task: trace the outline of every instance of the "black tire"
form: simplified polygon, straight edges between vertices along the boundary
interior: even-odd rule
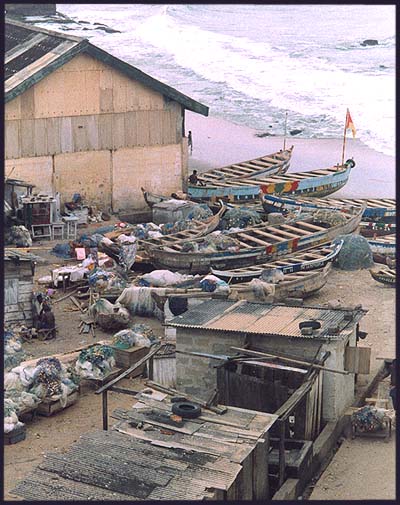
[[[177,415],[183,418],[191,419],[195,419],[201,415],[201,408],[197,405],[193,403],[185,401],[183,401],[173,403],[172,408],[172,412]]]
[[[345,163],[346,166],[350,166],[350,168],[354,168],[356,164],[355,164],[354,160],[350,158],[351,159],[348,159]]]
[[[299,328],[300,330],[304,328],[311,328],[314,330],[321,328],[321,323],[318,321],[304,321],[300,323],[299,324]]]

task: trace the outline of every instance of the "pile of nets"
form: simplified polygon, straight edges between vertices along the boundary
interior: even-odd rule
[[[20,365],[12,369],[4,375],[4,397],[8,400],[7,404],[11,407],[17,416],[22,413],[33,410],[41,403],[46,400],[51,401],[55,401],[60,400],[61,405],[65,408],[68,395],[77,390],[79,386],[79,381],[57,358],[51,357],[39,359],[35,365]],[[8,426],[9,432],[13,429]],[[13,424],[16,425],[15,418]]]
[[[143,275],[139,278],[138,283],[139,286],[156,287],[175,286],[183,282],[189,281],[195,277],[191,275],[184,275],[177,272],[172,272],[168,270],[154,270],[151,272]]]
[[[79,377],[84,378],[103,379],[110,373],[115,365],[114,349],[107,345],[97,344],[89,348],[81,351],[75,365],[75,370]]]
[[[128,327],[130,320],[130,316],[128,310],[119,303],[113,304],[106,299],[101,298],[90,306],[88,312],[88,316],[94,320],[99,326],[105,330],[117,330]],[[85,313],[83,319],[84,321],[87,317]]]
[[[5,243],[9,245],[14,244],[18,247],[32,247],[32,238],[28,230],[25,226],[21,225],[19,226],[12,226],[5,234]]]
[[[129,329],[123,330],[115,334],[112,340],[114,347],[121,349],[127,349],[132,347],[137,346],[149,347],[159,341],[155,336],[152,329],[148,326],[144,324],[135,324]]]
[[[224,292],[228,294],[230,291],[229,285],[226,282],[211,274],[205,276],[200,282],[200,286],[202,291],[209,292],[217,292],[222,293]]]
[[[357,234],[351,234],[347,235],[342,235],[335,238],[334,243],[337,243],[343,239],[343,244],[341,249],[334,261],[334,265],[341,270],[354,270],[370,268],[374,264],[372,251],[368,242],[365,238]]]
[[[225,234],[217,231],[210,234],[205,237],[200,241],[186,241],[182,243],[182,252],[206,253],[210,253],[222,251],[231,252],[238,252],[240,249],[240,242],[236,239]]]
[[[383,428],[383,420],[385,416],[385,411],[381,409],[368,405],[356,411],[352,414],[351,419],[352,424],[355,428],[361,432],[375,432]]]
[[[207,219],[212,216],[213,216],[213,212],[211,210],[207,205],[208,204],[195,204],[190,212],[187,216],[188,221],[189,220],[198,220],[202,221]]]
[[[160,226],[162,230],[163,235],[167,235],[191,229],[195,229],[198,228],[198,224],[195,222],[191,220],[180,220],[173,223],[166,223]]]
[[[21,341],[17,335],[13,331],[5,330],[4,333],[4,370],[8,371],[17,366],[24,360],[25,354],[23,350]]]
[[[148,239],[161,237],[163,233],[162,232],[160,227],[154,223],[150,222],[151,223],[144,223],[133,226],[131,233],[138,239]]]
[[[339,225],[343,224],[347,222],[346,216],[342,212],[329,209],[319,209],[311,213],[314,222],[317,223],[322,223],[322,224],[326,223],[333,227]]]
[[[270,282],[266,282],[257,278],[255,278],[250,281],[249,285],[254,295],[255,299],[268,302],[272,302],[274,298],[275,294],[275,284]]]
[[[116,304],[120,304],[126,308],[132,316],[135,315],[147,317],[151,317],[153,316],[162,321],[164,318],[164,312],[157,304],[152,295],[152,293],[158,294],[162,297],[166,296],[166,288],[157,288],[134,286],[132,286],[125,289],[117,299]]]
[[[263,222],[258,212],[247,209],[235,208],[231,208],[233,209],[228,209],[220,220],[219,229],[224,230],[234,228],[238,228],[242,229]]]
[[[69,243],[63,243],[59,244],[56,244],[50,252],[50,254],[54,255],[61,258],[68,259],[72,257],[72,249]]]
[[[275,284],[283,281],[285,276],[284,276],[283,272],[279,269],[271,267],[268,267],[263,269],[260,276],[260,280],[266,283],[271,283]]]

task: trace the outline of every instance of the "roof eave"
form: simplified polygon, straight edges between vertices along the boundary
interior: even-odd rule
[[[187,109],[205,116],[208,116],[209,108],[206,106],[171,87],[155,79],[133,66],[116,57],[92,44],[88,43],[84,50],[87,53],[119,71],[131,78],[179,103]]]
[[[82,40],[76,45],[48,65],[34,73],[28,78],[8,92],[5,93],[5,103],[6,103],[12,100],[40,81],[48,75],[65,64],[78,54],[83,52],[88,43],[86,39]]]

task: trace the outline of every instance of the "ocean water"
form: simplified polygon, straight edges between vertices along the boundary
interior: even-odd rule
[[[301,129],[299,137],[334,138],[343,136],[346,108],[349,108],[360,140],[377,151],[393,156],[395,151],[395,5],[316,5],[184,4],[58,4],[57,9],[64,17],[49,19],[31,17],[26,20],[44,27],[88,38],[91,42],[210,107],[210,114],[274,135],[284,135],[285,112],[288,113],[287,130]],[[366,39],[377,39],[379,45],[362,47],[360,43]],[[102,25],[117,31],[109,34]]]

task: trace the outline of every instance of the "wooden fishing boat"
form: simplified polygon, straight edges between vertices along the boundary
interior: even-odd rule
[[[284,151],[282,150],[272,154],[267,155],[257,158],[202,172],[198,177],[199,182],[207,185],[212,184],[217,181],[245,179],[250,179],[257,178],[261,176],[286,173],[289,168],[293,147]]]
[[[259,177],[256,179],[246,178],[215,181],[204,186],[194,185],[188,185],[188,196],[194,201],[214,201],[217,199],[223,199],[232,202],[243,202],[258,199],[260,194],[298,195],[318,197],[327,195],[333,193],[343,187],[347,182],[355,162],[323,169],[304,172],[290,173],[275,175],[268,177]]]
[[[150,239],[140,239],[138,242],[138,249],[144,249],[150,247],[159,247],[166,246],[184,241],[191,240],[195,238],[204,236],[216,230],[219,224],[221,218],[227,209],[227,207],[221,202],[220,210],[214,215],[202,221],[193,219],[192,222],[196,224],[196,227],[178,232],[165,235],[164,236]]]
[[[147,191],[143,188],[139,188],[142,190],[144,200],[150,208],[151,209],[158,203],[165,202],[174,198],[175,200],[179,200],[180,199],[176,195],[172,196],[158,195],[149,191]]]
[[[337,243],[328,243],[306,251],[298,253],[276,260],[256,265],[228,270],[219,270],[211,268],[211,273],[221,279],[230,284],[247,282],[260,277],[264,269],[269,268],[275,268],[281,271],[285,274],[311,271],[322,268],[336,258],[344,244],[342,240]]]
[[[363,220],[384,222],[388,223],[395,219],[396,215],[396,200],[392,199],[347,199],[343,198],[339,199],[335,198],[295,198],[276,195],[263,195],[262,200],[262,204],[266,213],[277,212],[285,213],[296,211],[308,211],[320,208],[340,209],[345,207],[365,205],[366,207],[363,216]]]
[[[394,258],[396,255],[396,235],[388,235],[390,236],[379,237],[381,238],[368,239],[368,242],[372,251],[374,261],[378,263],[387,264],[388,258]]]
[[[396,270],[394,269],[384,268],[381,268],[377,269],[369,269],[370,273],[374,280],[389,286],[394,287],[396,286]]]
[[[363,221],[360,223],[359,234],[367,238],[372,238],[385,236],[392,235],[396,233],[396,223],[388,223],[367,221]]]
[[[303,220],[299,219],[273,225],[262,223],[246,229],[242,231],[227,233],[223,236],[226,240],[233,239],[234,247],[222,245],[225,249],[212,252],[206,252],[204,238],[194,238],[189,245],[193,250],[186,253],[188,244],[181,241],[160,247],[151,246],[146,249],[152,264],[157,267],[183,271],[189,273],[208,273],[211,268],[226,269],[242,267],[274,260],[297,251],[305,250],[331,241],[340,234],[347,234],[352,232],[358,227],[364,207],[360,207],[346,213],[334,213],[335,218],[341,222],[332,226],[324,217],[324,223],[318,217],[318,211],[308,216]]]
[[[312,295],[319,291],[327,283],[327,278],[331,270],[332,264],[328,263],[325,267],[309,272],[298,272],[285,274],[283,280],[277,283],[267,284],[265,296],[267,300],[271,299],[271,303],[283,301],[289,298],[299,298],[303,299]],[[260,286],[256,286],[250,282],[235,284],[229,287],[232,289],[229,295],[229,299],[237,300],[244,299],[251,301],[263,300],[264,296],[260,295]]]

